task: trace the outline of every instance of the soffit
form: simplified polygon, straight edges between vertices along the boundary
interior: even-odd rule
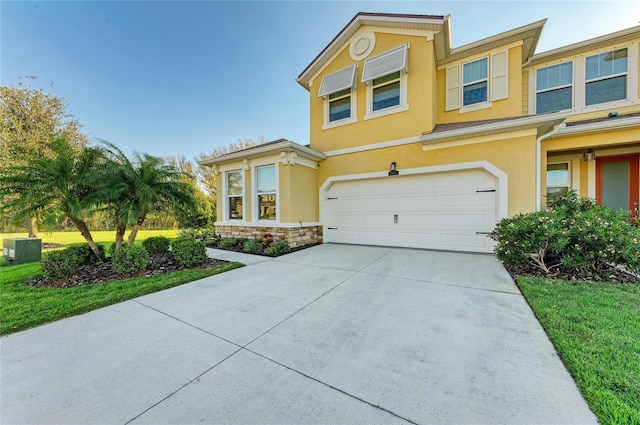
[[[640,26],[636,26],[624,30],[598,37],[576,43],[534,55],[527,67],[532,67],[537,65],[571,56],[577,55],[602,48],[635,40],[640,38]]]
[[[519,41],[523,41],[522,56],[522,63],[526,63],[533,55],[540,37],[542,29],[547,20],[545,19],[530,24],[507,31],[469,44],[454,48],[449,47],[451,44],[449,30],[435,36],[436,46],[436,58],[438,66],[461,60],[467,57],[502,47]]]

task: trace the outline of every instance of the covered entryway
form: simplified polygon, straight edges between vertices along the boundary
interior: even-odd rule
[[[327,190],[325,199],[324,238],[326,242],[408,247],[479,252],[491,252],[493,245],[487,235],[494,227],[498,217],[496,212],[498,203],[497,178],[482,168],[408,175],[402,175],[334,182]]]

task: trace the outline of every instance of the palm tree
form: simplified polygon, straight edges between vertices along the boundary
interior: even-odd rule
[[[26,163],[2,167],[0,178],[0,200],[3,205],[3,209],[14,212],[16,221],[55,209],[61,211],[78,229],[98,258],[102,259],[100,252],[84,220],[94,204],[96,197],[97,182],[100,177],[100,170],[104,163],[103,149],[88,147],[79,149],[64,138],[55,138],[51,145],[51,156],[35,156]]]
[[[114,212],[114,219],[116,226],[116,249],[122,245],[127,225],[131,227],[127,243],[131,244],[135,242],[137,233],[146,219],[149,213],[155,210],[167,208],[178,203],[192,208],[195,204],[191,188],[184,180],[184,174],[175,167],[167,164],[160,158],[145,154],[134,153],[133,160],[129,159],[122,151],[113,144],[103,141],[110,158],[109,175],[105,180],[104,200]]]

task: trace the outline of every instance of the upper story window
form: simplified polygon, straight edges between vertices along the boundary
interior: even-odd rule
[[[263,219],[276,220],[276,201],[277,197],[276,190],[276,170],[275,165],[271,165],[267,166],[256,168],[256,177],[258,216],[259,219]]]
[[[330,94],[328,100],[329,113],[329,117],[328,121],[333,122],[343,120],[351,117],[351,95],[352,97],[351,89],[347,89]]]
[[[463,64],[463,106],[465,106],[488,101],[488,58],[484,58]]]
[[[628,61],[627,48],[594,55],[587,57],[585,63],[585,104],[590,105],[624,99],[627,97],[627,83]]]
[[[226,185],[227,205],[227,220],[238,219],[243,219],[243,174],[241,170],[231,171],[226,173],[227,187]]]
[[[536,113],[543,113],[571,109],[573,97],[572,93],[573,75],[573,62],[563,63],[539,69],[536,72]]]
[[[372,83],[372,110],[375,111],[400,105],[400,86],[401,76],[399,71],[373,80]]]
[[[407,88],[406,74],[407,68],[408,45],[402,45],[365,61],[362,78],[362,82],[367,83],[367,107],[365,119],[367,119],[407,110],[408,108],[406,92]]]
[[[459,114],[492,107],[492,102],[507,99],[509,95],[509,58],[508,49],[491,53],[487,56],[463,63],[455,62],[445,67],[445,111],[459,110]]]
[[[356,108],[355,84],[356,66],[355,64],[348,67],[323,77],[319,90],[318,96],[324,98],[324,122],[323,129],[350,123],[357,121]]]

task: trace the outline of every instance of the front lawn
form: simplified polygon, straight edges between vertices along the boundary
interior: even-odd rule
[[[41,231],[38,237],[42,239],[42,243],[67,245],[77,243],[86,243],[86,241],[82,236],[79,231],[51,232],[47,232]],[[178,230],[173,229],[167,229],[163,230],[140,230],[137,234],[136,240],[139,241],[146,239],[152,236],[164,236],[171,239],[177,237]],[[110,243],[115,241],[115,231],[92,231],[91,233],[93,238],[96,243]],[[9,238],[24,238],[28,236],[27,233],[0,233],[0,239]]]
[[[5,335],[67,317],[84,313],[113,304],[234,269],[243,266],[234,262],[207,269],[190,269],[149,277],[134,278],[102,284],[87,285],[70,288],[32,287],[23,283],[41,274],[40,263],[33,263],[4,267],[0,271],[0,335]]]
[[[569,371],[574,378],[585,399],[602,424],[640,424],[640,284],[573,282],[530,277],[521,277],[516,281]]]

